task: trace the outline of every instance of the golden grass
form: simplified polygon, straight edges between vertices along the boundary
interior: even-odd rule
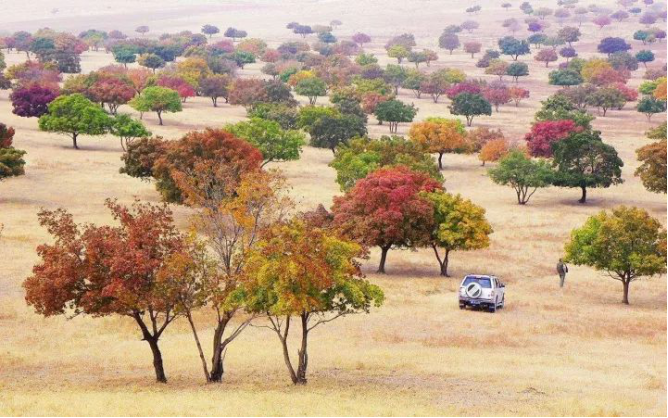
[[[431,250],[389,252],[387,277],[374,274],[379,253],[374,249],[364,267],[370,280],[382,286],[388,298],[384,306],[368,315],[354,315],[318,329],[312,336],[308,387],[290,386],[275,336],[265,329],[250,328],[230,347],[224,384],[204,385],[197,355],[187,324],[181,320],[168,328],[162,342],[169,385],[154,384],[149,349],[130,320],[117,318],[40,318],[24,305],[21,284],[37,259],[34,247],[49,238],[34,216],[40,207],[67,207],[79,221],[110,222],[102,201],[109,196],[129,203],[135,196],[155,203],[160,199],[151,184],[118,174],[120,149],[116,138],[81,138],[81,151],[73,151],[66,137],[38,132],[36,121],[12,116],[6,90],[0,93],[1,121],[17,128],[16,146],[28,151],[26,176],[0,183],[0,223],[5,225],[0,242],[0,415],[528,415],[587,416],[666,415],[666,277],[656,277],[631,284],[631,306],[621,306],[621,284],[586,268],[573,267],[562,290],[553,269],[571,229],[597,211],[621,204],[641,206],[666,222],[666,196],[647,193],[633,173],[638,164],[633,150],[648,142],[642,135],[651,125],[630,106],[594,121],[606,141],[616,147],[625,163],[623,186],[591,191],[588,205],[577,205],[578,191],[553,188],[537,192],[527,207],[517,206],[512,190],[492,184],[475,156],[449,155],[444,158],[446,187],[484,206],[495,230],[490,249],[452,255],[450,279],[440,278]],[[318,22],[340,15],[345,24],[338,34],[345,37],[365,27],[375,39],[368,49],[387,63],[382,47],[387,37],[406,30],[416,33],[419,45],[433,48],[442,27],[463,17],[462,4],[431,2],[421,9],[411,2],[394,2],[383,11],[366,3],[349,1],[299,4],[300,20]],[[153,31],[197,30],[204,20],[234,21],[251,33],[279,42],[290,37],[282,26],[293,3],[248,3],[223,10],[207,6],[167,10],[150,23]],[[334,170],[328,167],[332,152],[306,147],[301,160],[278,165],[287,175],[301,209],[329,203],[338,192]],[[526,57],[532,75],[521,82],[533,95],[518,108],[508,105],[490,117],[476,119],[475,126],[501,127],[510,139],[519,139],[526,132],[540,101],[556,90],[545,85],[548,69]],[[184,105],[184,113],[165,115],[165,126],[157,126],[155,115],[146,114],[144,120],[154,133],[174,139],[187,131],[244,119],[244,109],[227,105],[214,109],[207,98],[195,98]],[[495,314],[458,310],[456,292],[461,276],[469,272],[495,272],[508,284],[507,308]],[[498,10],[474,17],[482,23],[480,31],[462,38],[479,38],[487,48],[494,45],[503,14]],[[104,17],[129,32],[151,3],[124,2],[124,12]],[[473,77],[484,76],[467,54],[440,52],[441,59],[431,67],[460,67]],[[419,106],[418,120],[433,115],[448,115],[447,104],[416,98],[402,90],[400,98]],[[592,56],[600,33],[587,24],[577,49],[583,57]],[[110,56],[101,52],[84,53],[83,70],[90,71],[110,62]],[[604,30],[606,36],[626,36],[634,30],[631,22]],[[368,131],[375,136],[389,133],[371,118]],[[74,26],[74,21],[56,18],[48,24],[55,28]],[[179,226],[187,226],[187,210],[175,208]],[[241,72],[249,76],[259,76],[259,63]],[[23,61],[24,55],[7,54],[8,64]],[[202,338],[208,350],[212,330],[207,326]],[[665,62],[666,48],[656,48],[657,61]],[[630,85],[639,85],[642,69],[635,73]],[[207,325],[211,319],[203,312],[197,322]],[[77,30],[97,26],[89,18]],[[405,134],[409,125],[402,125],[398,133]]]

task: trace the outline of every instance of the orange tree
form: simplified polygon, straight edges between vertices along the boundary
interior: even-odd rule
[[[425,146],[431,153],[438,153],[439,170],[443,168],[442,162],[442,158],[445,153],[456,153],[469,152],[471,148],[466,139],[466,133],[464,125],[458,119],[433,118],[429,118],[422,122],[417,122],[412,124],[409,132],[409,136],[411,140]]]
[[[234,296],[244,301],[250,313],[267,315],[269,325],[263,326],[275,332],[281,343],[285,363],[294,384],[307,384],[308,338],[312,329],[346,315],[361,312],[368,312],[372,306],[378,307],[382,304],[384,297],[382,290],[364,279],[357,259],[364,255],[364,250],[360,245],[337,236],[333,231],[307,225],[303,220],[297,218],[286,223],[276,225],[265,232],[256,248],[248,258],[243,284]],[[301,340],[297,355],[297,365],[296,370],[288,348],[289,333],[294,319],[301,324]]]
[[[129,208],[107,199],[106,204],[119,226],[97,226],[89,224],[76,225],[71,214],[62,209],[41,211],[38,216],[40,222],[56,240],[53,244],[41,244],[36,250],[41,260],[33,269],[33,274],[24,281],[27,303],[43,316],[88,314],[96,317],[115,315],[130,317],[137,323],[143,338],[150,346],[153,356],[153,364],[158,382],[167,382],[158,341],[166,328],[178,315],[175,309],[176,299],[172,291],[167,291],[160,281],[159,276],[169,257],[189,249],[184,239],[174,227],[172,214],[166,206],[137,203]]]
[[[385,273],[385,264],[388,252],[393,246],[413,248],[420,246],[427,245],[433,225],[433,206],[420,196],[420,192],[430,192],[442,189],[442,185],[424,172],[413,171],[404,166],[394,167],[381,168],[360,179],[343,197],[335,197],[332,210],[334,214],[334,226],[347,236],[366,246],[379,246],[382,252],[378,272]]]

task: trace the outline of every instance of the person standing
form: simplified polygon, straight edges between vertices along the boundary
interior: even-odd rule
[[[568,266],[564,263],[562,259],[560,258],[558,263],[557,264],[556,268],[560,278],[560,287],[563,288],[565,280],[566,274],[568,271]]]

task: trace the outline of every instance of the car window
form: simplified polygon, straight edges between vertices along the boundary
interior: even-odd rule
[[[470,277],[466,277],[465,282],[464,280],[463,286],[476,282],[477,283],[483,288],[492,288],[491,279],[487,278],[482,278],[474,277],[468,276]]]

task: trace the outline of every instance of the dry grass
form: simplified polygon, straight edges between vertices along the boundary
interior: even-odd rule
[[[196,351],[186,324],[177,322],[166,333],[162,344],[170,383],[166,386],[153,384],[149,350],[130,321],[116,318],[40,318],[25,306],[20,285],[36,261],[34,247],[48,238],[34,216],[40,207],[67,207],[80,221],[109,222],[103,198],[160,200],[152,185],[118,174],[120,148],[115,138],[81,138],[82,151],[74,151],[65,137],[38,132],[36,121],[13,116],[6,92],[0,92],[0,120],[17,128],[16,145],[28,151],[26,176],[0,183],[0,223],[5,225],[0,244],[0,415],[614,415],[666,415],[666,277],[638,281],[631,286],[631,306],[621,306],[621,284],[585,268],[573,268],[562,291],[553,270],[569,231],[595,212],[621,204],[641,206],[666,223],[666,196],[648,193],[632,174],[637,166],[634,150],[648,141],[642,135],[651,125],[630,106],[594,123],[625,161],[623,186],[591,191],[588,205],[577,205],[578,191],[555,188],[538,192],[527,207],[516,206],[512,190],[493,185],[474,156],[446,156],[444,173],[447,188],[483,205],[495,230],[490,249],[452,255],[452,279],[439,278],[431,251],[390,251],[387,276],[373,275],[379,254],[374,250],[365,266],[370,279],[385,289],[387,304],[369,315],[349,317],[317,330],[312,339],[309,386],[298,389],[289,385],[277,340],[264,329],[249,329],[232,345],[227,358],[228,373],[222,385],[203,385]],[[248,2],[217,6],[203,2],[186,7],[170,0],[156,11],[156,0],[113,2],[122,6],[106,9],[112,2],[59,2],[60,13],[47,22],[40,20],[54,5],[43,0],[26,5],[18,2],[7,9],[7,30],[35,29],[46,24],[57,29],[81,30],[90,27],[130,29],[147,21],[154,32],[194,29],[207,22],[243,27],[252,34],[280,41],[289,37],[282,25],[298,16],[299,21],[321,23],[336,17],[345,21],[338,34],[345,37],[362,28],[376,37],[370,49],[388,63],[382,49],[386,37],[406,31],[417,34],[419,47],[434,47],[442,27],[463,17],[462,4],[451,1],[392,2],[384,11],[368,2]],[[280,165],[294,186],[293,194],[303,208],[329,203],[338,192],[329,151],[306,148],[300,161]],[[457,279],[467,272],[495,272],[507,282],[508,307],[495,315],[459,310],[456,301]],[[501,127],[510,138],[517,139],[527,130],[537,107],[554,89],[545,85],[548,69],[526,57],[533,74],[521,83],[533,96],[518,108],[508,106],[492,116],[475,121],[477,126]],[[183,113],[165,116],[166,126],[159,127],[153,114],[144,119],[154,133],[173,139],[190,130],[243,119],[244,109],[225,105],[214,109],[205,97],[187,102]],[[499,35],[499,23],[507,14],[495,8],[476,17],[483,29],[462,39],[477,38],[490,47]],[[431,67],[454,66],[474,76],[483,76],[466,53],[440,53],[441,59]],[[402,91],[401,98],[420,107],[418,118],[447,114],[447,103],[435,104]],[[591,55],[602,33],[585,24],[585,40],[577,46],[582,57]],[[111,56],[94,52],[83,54],[85,72],[109,63]],[[604,30],[605,36],[630,35],[634,27],[629,23]],[[100,18],[67,17],[78,3]],[[371,135],[387,134],[387,127],[369,123]],[[185,210],[176,208],[180,226],[187,223]],[[259,63],[243,71],[247,75],[259,75]],[[655,48],[658,62],[665,62],[666,50]],[[9,54],[8,63],[20,62],[24,56]],[[631,85],[639,85],[642,70],[635,73]]]

